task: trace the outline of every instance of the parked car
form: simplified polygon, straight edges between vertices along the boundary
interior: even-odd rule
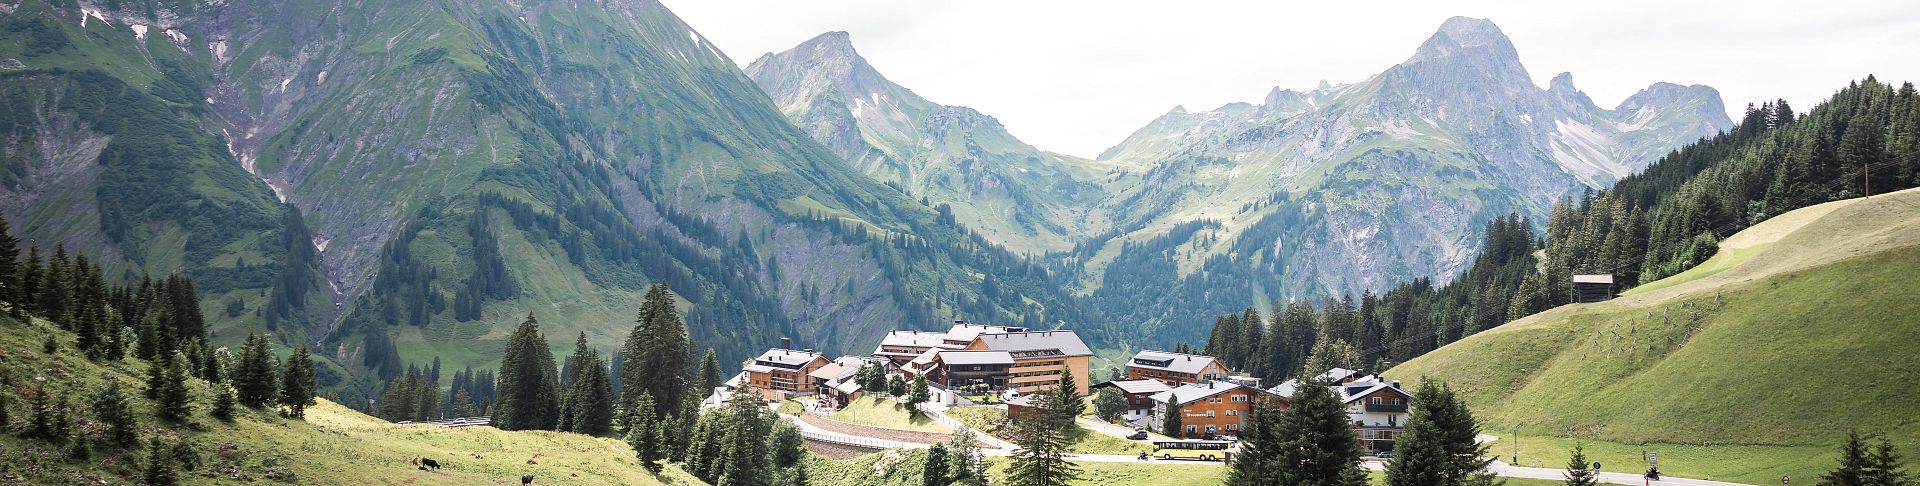
[[[1375,456],[1382,459],[1389,459],[1393,457],[1393,453],[1390,449],[1386,451],[1381,451]]]
[[[1145,430],[1141,429],[1137,429],[1131,434],[1125,437],[1128,439],[1133,440],[1145,440],[1148,438],[1148,434]]]

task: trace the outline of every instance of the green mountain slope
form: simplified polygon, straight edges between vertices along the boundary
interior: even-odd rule
[[[1713,88],[1656,83],[1612,109],[1598,107],[1561,74],[1546,90],[1534,84],[1513,44],[1489,20],[1450,18],[1405,61],[1361,82],[1304,91],[1274,89],[1260,104],[1236,103],[1205,112],[1176,108],[1101,155],[1102,160],[1133,168],[1114,178],[1113,231],[1077,247],[1066,258],[1096,306],[1112,310],[1123,320],[1166,325],[1161,340],[1196,340],[1208,317],[1233,312],[1247,305],[1383,292],[1394,283],[1428,276],[1443,284],[1468,268],[1488,220],[1517,212],[1542,222],[1557,197],[1608,184],[1681,145],[1732,127]]]
[[[1015,138],[995,119],[969,108],[936,104],[888,80],[856,52],[846,32],[828,32],[784,52],[765,54],[745,70],[793,122],[872,178],[895,185],[932,203],[950,205],[957,219],[995,243],[1017,251],[1037,253],[1067,249],[1106,228],[1105,212],[1095,208],[1108,197],[1100,182],[1111,173],[1112,165],[1041,151]]]
[[[394,484],[513,484],[521,475],[534,474],[539,481],[575,484],[701,484],[672,464],[657,477],[638,465],[631,448],[620,440],[554,432],[508,432],[486,427],[446,428],[435,425],[393,425],[325,400],[306,410],[306,421],[284,419],[271,412],[238,407],[235,422],[224,422],[210,417],[211,394],[207,385],[197,378],[189,379],[195,410],[188,424],[173,424],[155,419],[153,402],[141,396],[148,363],[134,359],[104,364],[73,355],[74,336],[40,319],[29,325],[0,315],[0,390],[0,396],[14,420],[24,420],[30,411],[28,393],[40,393],[42,384],[53,401],[65,399],[72,408],[68,419],[89,425],[71,427],[89,435],[93,449],[88,460],[69,460],[68,447],[19,436],[12,429],[0,434],[0,459],[9,481],[30,484],[131,484],[140,482],[148,457],[144,440],[160,436],[169,444],[184,442],[192,447],[200,465],[192,471],[178,471],[183,484],[231,484],[236,480],[335,485]],[[111,444],[88,403],[111,381],[120,383],[130,400],[142,442],[126,450]],[[419,471],[407,461],[411,457],[434,458],[445,466],[439,471]],[[42,352],[42,341],[52,336],[63,350],[51,356]]]
[[[1850,430],[1891,433],[1898,441],[1913,444],[1920,436],[1904,398],[1911,394],[1901,377],[1920,375],[1920,363],[1905,347],[1920,327],[1920,307],[1907,283],[1920,266],[1920,189],[1891,194],[1829,203],[1785,213],[1728,238],[1715,257],[1691,271],[1653,282],[1610,302],[1561,306],[1475,335],[1394,367],[1388,374],[1405,380],[1442,379],[1454,385],[1497,430],[1519,429],[1530,434],[1588,437],[1620,443],[1823,446],[1837,442]]]
[[[684,301],[693,339],[734,363],[784,336],[826,351],[866,350],[887,329],[965,318],[1049,327],[1081,320],[1072,300],[1054,290],[1045,271],[977,236],[950,216],[861,174],[786,120],[772,102],[725,56],[655,1],[625,0],[598,3],[412,2],[320,0],[134,4],[22,0],[0,12],[0,20],[50,25],[0,31],[10,49],[32,49],[42,36],[76,47],[46,55],[6,54],[9,77],[95,71],[152,87],[170,70],[136,61],[147,56],[181,58],[176,70],[205,88],[197,95],[176,97],[181,139],[206,154],[204,166],[269,210],[277,196],[307,216],[284,226],[312,234],[295,238],[247,228],[243,218],[218,228],[308,259],[311,272],[269,271],[267,279],[308,276],[303,308],[319,351],[364,378],[367,364],[390,376],[405,363],[441,356],[448,367],[492,367],[508,329],[531,311],[557,336],[582,332],[604,350],[625,337],[645,284],[666,280]],[[91,228],[87,206],[19,203],[92,190],[64,180],[23,189],[4,206],[36,238],[52,233],[41,220]],[[66,132],[15,130],[15,147],[37,147]],[[57,151],[13,151],[27,167],[53,164]],[[389,335],[396,350],[366,349],[368,333]],[[251,291],[244,305],[249,310],[267,306],[270,292]],[[156,177],[121,193],[161,194]],[[379,386],[364,379],[348,382],[344,389],[366,395]],[[208,297],[211,316],[242,293]],[[188,195],[168,199],[199,208],[216,198]],[[123,253],[148,252],[159,243],[137,242]],[[179,270],[180,264],[152,264],[147,271]],[[245,254],[249,266],[278,261]],[[269,211],[268,224],[292,219]],[[269,325],[264,316],[236,326]]]

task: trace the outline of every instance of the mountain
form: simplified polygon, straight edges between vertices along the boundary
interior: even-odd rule
[[[1165,339],[1195,339],[1203,317],[1231,312],[1249,302],[1317,298],[1373,291],[1416,277],[1435,277],[1442,283],[1465,270],[1487,220],[1517,212],[1539,224],[1556,198],[1607,185],[1685,143],[1731,128],[1716,91],[1704,86],[1653,85],[1609,110],[1596,106],[1562,73],[1545,90],[1533,84],[1512,43],[1490,21],[1457,17],[1446,21],[1408,60],[1362,82],[1300,91],[1274,89],[1260,104],[1236,103],[1200,113],[1177,107],[1099,156],[1129,170],[1113,178],[1117,202],[1109,205],[1116,230],[1077,248],[1073,257],[1096,306],[1118,311],[1124,321],[1165,323]]]
[[[148,273],[183,271],[213,283],[221,272],[244,273],[254,281],[202,289],[205,313],[226,316],[214,340],[232,345],[244,330],[278,326],[355,375],[340,387],[343,400],[373,393],[404,364],[442,357],[448,367],[493,367],[508,330],[532,312],[558,337],[585,333],[593,345],[609,350],[628,334],[645,285],[665,280],[681,298],[695,345],[718,348],[724,362],[737,362],[785,335],[827,351],[864,351],[888,329],[966,318],[1047,327],[1079,321],[1076,303],[1051,284],[1045,270],[985,240],[936,209],[866,176],[797,129],[730,59],[655,1],[615,0],[595,3],[263,1],[62,2],[23,0],[0,10],[0,65],[7,65],[6,211],[26,238],[98,246]]]
[[[897,186],[932,203],[949,205],[958,220],[999,245],[1035,253],[1065,249],[1104,229],[1104,212],[1095,208],[1106,196],[1100,182],[1107,172],[1091,161],[1039,150],[1012,136],[996,119],[969,108],[936,104],[885,78],[856,52],[846,32],[828,32],[781,53],[768,53],[752,63],[745,72],[772,97],[783,113],[823,144],[871,177]]]
[[[1920,189],[1901,192],[1820,204],[1781,214],[1723,240],[1716,255],[1691,271],[1647,284],[1609,302],[1561,306],[1475,335],[1394,367],[1387,374],[1404,379],[1439,379],[1451,384],[1496,431],[1519,427],[1525,432],[1628,444],[1627,449],[1670,450],[1672,444],[1735,446],[1785,460],[1708,473],[1722,479],[1755,483],[1781,476],[1812,477],[1832,466],[1827,452],[1851,430],[1886,434],[1906,449],[1920,443],[1911,415],[1882,405],[1903,400],[1906,387],[1885,377],[1920,374],[1920,362],[1903,349],[1920,324],[1920,303],[1902,293],[1909,275],[1920,270]]]

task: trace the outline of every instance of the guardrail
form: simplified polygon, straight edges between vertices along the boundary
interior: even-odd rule
[[[464,417],[462,418],[456,418],[428,421],[407,421],[395,422],[399,424],[439,425],[445,427],[486,426],[491,425],[491,417]]]
[[[932,418],[937,422],[955,431],[966,430],[971,429],[971,427],[952,418],[943,411],[937,412],[928,411],[923,414]]]

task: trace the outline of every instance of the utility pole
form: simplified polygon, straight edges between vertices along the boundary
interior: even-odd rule
[[[1518,455],[1517,430],[1517,426],[1511,434],[1511,436],[1513,443],[1512,465],[1518,467]]]
[[[1871,195],[1870,180],[1870,167],[1863,162],[1863,187],[1866,198],[1870,199]]]

